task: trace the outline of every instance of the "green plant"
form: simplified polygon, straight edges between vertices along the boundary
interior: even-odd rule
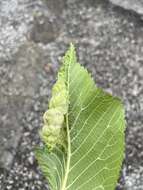
[[[74,47],[72,44],[63,59],[63,64],[59,72],[57,81],[52,90],[52,96],[49,104],[49,108],[44,115],[44,125],[40,133],[40,135],[44,145],[36,150],[36,156],[43,171],[49,183],[50,190],[111,190],[115,189],[124,156],[124,136],[125,124],[123,107],[119,99],[110,95],[97,87],[85,68],[78,64]]]

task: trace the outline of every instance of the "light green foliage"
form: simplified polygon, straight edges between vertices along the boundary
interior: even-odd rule
[[[43,118],[44,120],[44,125],[40,133],[41,137],[50,150],[54,148],[56,144],[58,144],[63,145],[66,149],[66,131],[65,127],[64,118],[68,111],[68,93],[64,77],[63,78],[61,71],[58,76],[58,79],[56,83],[53,88],[52,93],[52,97],[49,103],[49,108],[45,113]]]
[[[125,128],[124,113],[123,107],[119,99],[108,94],[96,87],[91,77],[88,73],[76,60],[76,56],[74,48],[72,44],[63,59],[63,65],[59,72],[57,81],[53,88],[52,95],[49,105],[49,109],[44,115],[44,126],[40,133],[44,144],[42,148],[37,149],[36,155],[40,165],[49,183],[50,190],[114,190],[118,179],[124,154],[124,132]]]

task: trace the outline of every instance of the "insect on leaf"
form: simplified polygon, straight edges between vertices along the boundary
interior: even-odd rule
[[[40,132],[40,135],[44,145],[36,150],[36,156],[41,167],[49,183],[50,190],[114,190],[116,186],[120,171],[124,155],[124,133],[125,129],[124,110],[121,101],[116,97],[112,96],[96,86],[91,76],[84,67],[77,62],[75,50],[74,46],[72,44],[64,57],[62,66],[59,71],[57,81],[52,90],[52,95],[48,109],[44,115],[44,125]]]

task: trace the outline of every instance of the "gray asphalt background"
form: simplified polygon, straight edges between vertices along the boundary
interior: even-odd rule
[[[143,190],[143,22],[141,12],[137,10],[137,6],[133,4],[127,7],[115,0],[108,1],[104,0],[1,0],[0,3],[0,190],[48,190],[48,186],[40,171],[34,156],[33,149],[39,142],[38,130],[42,125],[42,115],[47,108],[47,104],[50,96],[52,86],[55,81],[57,71],[60,65],[60,60],[71,41],[76,45],[80,63],[84,65],[92,74],[98,86],[115,95],[121,97],[124,103],[126,111],[127,126],[126,137],[126,156],[121,174],[121,178],[117,190]]]

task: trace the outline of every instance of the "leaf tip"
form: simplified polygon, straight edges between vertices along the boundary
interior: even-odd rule
[[[70,49],[71,51],[75,51],[75,47],[73,43],[71,41],[70,44]]]

